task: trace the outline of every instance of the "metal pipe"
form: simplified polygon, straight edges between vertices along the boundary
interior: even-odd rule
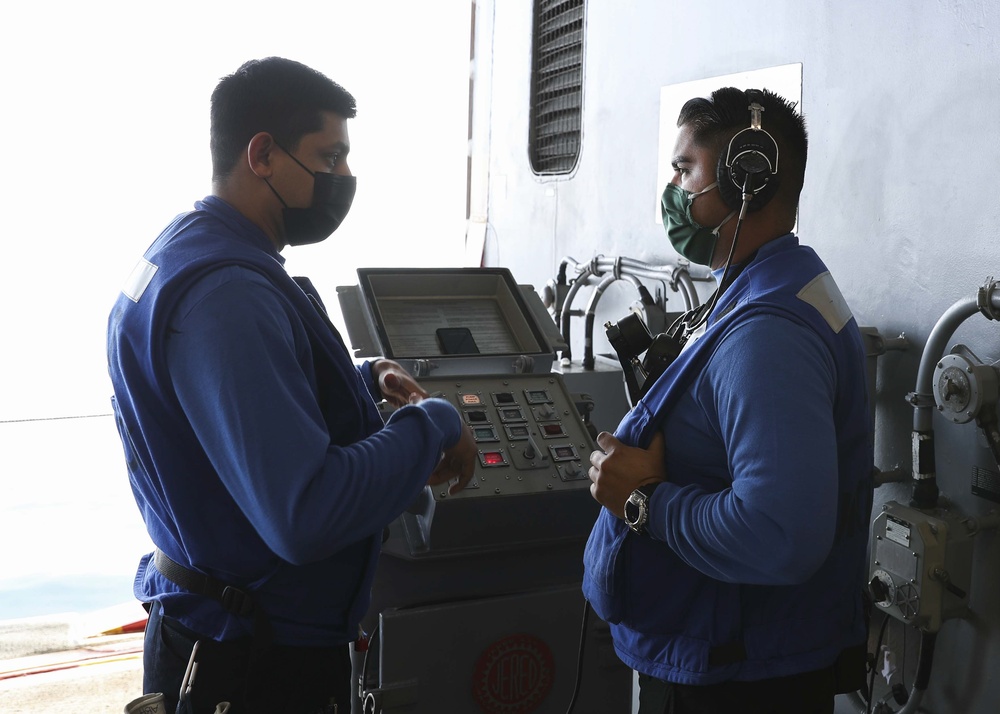
[[[970,535],[975,535],[984,530],[992,530],[1000,527],[1000,511],[993,510],[982,516],[966,518],[963,522],[968,530]]]
[[[935,404],[933,393],[933,377],[936,366],[947,345],[949,339],[963,322],[977,312],[981,312],[989,319],[1000,319],[1000,295],[997,291],[998,283],[989,277],[975,297],[958,300],[942,315],[932,329],[921,355],[915,389],[907,398],[914,409],[912,439],[913,506],[924,509],[936,506],[939,491],[937,485],[932,414]]]
[[[932,416],[934,408],[933,397],[933,376],[936,365],[945,350],[947,342],[961,324],[967,319],[978,312],[977,299],[973,297],[960,300],[955,303],[942,315],[934,326],[928,338],[921,356],[913,398],[914,406],[913,430],[923,432],[932,430]]]
[[[919,365],[913,401],[922,401],[915,405],[913,427],[914,431],[926,431],[931,429],[933,408],[933,375],[938,361],[944,352],[947,342],[961,324],[967,319],[978,312],[982,312],[993,319],[997,319],[993,312],[1000,312],[1000,283],[989,278],[975,296],[956,301],[939,319],[932,330],[925,345]],[[926,403],[925,397],[930,398],[931,404]]]
[[[595,365],[595,359],[593,349],[593,334],[597,303],[609,286],[620,279],[627,281],[634,285],[641,295],[642,283],[632,275],[622,275],[619,279],[614,275],[606,275],[592,293],[587,307],[585,325],[585,346],[583,362],[584,369],[593,369]]]
[[[936,639],[936,633],[922,633],[920,643],[916,676],[906,704],[897,714],[910,714],[918,710],[928,685],[933,662]]]
[[[888,483],[904,483],[910,480],[911,476],[910,473],[901,469],[896,469],[888,471],[882,471],[876,468],[874,471],[873,481],[876,488]]]
[[[920,707],[929,682],[936,641],[936,633],[921,633],[920,647],[918,657],[917,670],[914,683],[911,687],[906,704],[895,714],[914,714]],[[857,714],[868,714],[873,711],[858,691],[847,693],[847,699]]]
[[[686,270],[679,270],[677,274],[677,283],[685,297],[686,310],[691,310],[697,307],[701,304],[690,271]]]
[[[675,272],[687,272],[692,281],[709,282],[714,281],[714,276],[707,270],[696,274],[692,273],[689,264],[654,264],[623,256],[615,258],[599,255],[586,263],[582,263],[569,256],[563,258],[560,265],[571,266],[574,272],[581,273],[588,267],[597,275],[612,271],[617,261],[623,273],[627,272],[641,278],[647,278],[659,280],[671,280]]]
[[[690,270],[687,265],[676,265],[672,264],[654,265],[623,256],[618,258],[609,258],[602,256],[598,256],[592,265],[599,269],[599,274],[606,272],[613,271],[616,260],[622,273],[629,273],[641,278],[645,278],[669,281],[673,279],[674,273],[685,272],[691,275]],[[701,275],[693,276],[691,278],[707,282],[715,279],[709,271]]]
[[[571,331],[572,304],[580,289],[589,283],[589,277],[612,277],[611,283],[618,279],[625,279],[641,288],[640,278],[663,282],[680,294],[685,304],[685,310],[695,309],[700,303],[694,281],[709,281],[714,279],[710,272],[703,275],[692,275],[689,266],[668,264],[658,265],[622,256],[614,258],[598,255],[587,263],[581,263],[569,256],[562,258],[559,267],[559,276],[565,275],[569,268],[577,274],[565,297],[559,317],[559,329],[568,348],[562,352],[562,361],[572,360]],[[588,310],[587,319],[589,324],[585,326],[585,351],[589,356],[585,355],[585,361],[593,362],[592,344],[593,324],[593,312]],[[598,288],[599,292],[592,296],[591,304],[595,305],[594,296],[598,299],[607,287],[602,280]]]
[[[597,276],[617,270],[622,275],[630,275],[643,279],[656,280],[670,284],[675,292],[680,292],[685,302],[685,310],[696,308],[700,303],[694,283],[695,279],[709,281],[714,279],[710,273],[696,277],[692,275],[688,267],[668,264],[660,265],[654,265],[623,256],[615,259],[599,256],[589,266]]]
[[[592,274],[589,267],[583,270],[579,276],[575,279],[568,292],[564,301],[561,316],[561,330],[564,341],[568,347],[562,352],[562,359],[568,361],[572,359],[571,349],[570,329],[571,305],[576,295]]]

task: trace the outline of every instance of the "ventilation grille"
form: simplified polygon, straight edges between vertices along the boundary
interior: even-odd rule
[[[535,0],[534,51],[529,138],[529,154],[533,170],[539,174],[569,173],[575,167],[580,151],[582,121],[583,43],[585,0]]]

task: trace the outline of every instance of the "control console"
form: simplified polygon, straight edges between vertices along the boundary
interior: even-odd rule
[[[531,373],[487,376],[459,376],[421,379],[421,385],[434,396],[453,403],[470,429],[478,448],[474,477],[464,490],[450,496],[445,485],[428,489],[399,521],[405,535],[406,553],[401,553],[400,543],[389,541],[384,549],[397,555],[417,557],[496,545],[512,546],[512,540],[525,544],[587,536],[599,508],[590,496],[589,459],[595,444],[560,375]]]

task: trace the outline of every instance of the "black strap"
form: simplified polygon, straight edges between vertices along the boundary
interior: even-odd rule
[[[254,647],[266,647],[270,642],[270,624],[261,608],[257,607],[251,595],[245,591],[225,583],[215,578],[188,568],[171,559],[158,548],[154,552],[153,563],[157,570],[170,581],[189,592],[207,597],[220,603],[227,612],[244,617],[252,617],[254,622]]]
[[[741,263],[730,266],[723,275],[723,281],[704,303],[684,313],[676,319],[666,332],[670,334],[677,336],[682,347],[695,331],[707,322],[723,294],[752,262],[756,259],[758,251],[754,251]],[[735,302],[719,315],[719,319],[735,307]]]
[[[864,643],[843,649],[830,669],[835,693],[846,693],[865,689],[866,644]],[[748,658],[744,643],[737,641],[710,648],[708,662],[710,667],[717,667],[740,663]]]

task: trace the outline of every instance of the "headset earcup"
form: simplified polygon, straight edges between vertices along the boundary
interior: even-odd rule
[[[733,136],[720,154],[717,176],[721,194],[724,200],[732,210],[739,210],[742,206],[742,190],[748,172],[753,172],[756,176],[753,186],[754,196],[748,207],[749,212],[760,210],[776,194],[778,187],[778,166],[779,152],[778,147],[772,136],[758,124],[758,128],[754,128],[754,118],[751,116],[751,126],[739,131]],[[755,89],[747,94],[755,102],[754,95],[759,94]],[[760,107],[756,104],[751,104],[751,114],[754,107]]]
[[[734,185],[731,173],[726,163],[727,155],[726,149],[724,149],[719,158],[717,170],[717,175],[718,189],[721,197],[727,206],[732,210],[738,211],[742,206],[742,198],[741,189]],[[751,204],[757,203],[752,201]]]
[[[731,170],[727,165],[727,153],[725,149],[720,156],[717,171],[717,177],[720,195],[730,209],[738,211],[743,207],[742,188],[746,173],[735,163]],[[757,181],[763,181],[764,187],[757,191],[753,199],[748,206],[748,212],[754,212],[764,207],[776,193],[779,186],[779,174],[764,173],[758,175]],[[732,153],[737,154],[740,148],[734,145]]]

